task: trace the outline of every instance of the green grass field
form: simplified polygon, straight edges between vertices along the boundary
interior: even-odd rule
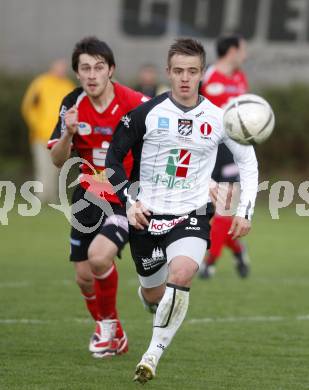
[[[309,272],[308,217],[299,217],[292,208],[281,212],[281,220],[272,220],[267,210],[260,206],[256,212],[253,229],[248,239],[252,261],[252,273],[249,279],[241,280],[237,277],[229,254],[225,253],[219,264],[216,276],[210,282],[196,279],[192,288],[189,312],[183,325],[159,365],[156,378],[147,385],[149,389],[266,390],[294,390],[309,389]],[[51,208],[46,208],[36,217],[21,217],[12,211],[9,215],[9,226],[0,226],[1,247],[0,292],[0,390],[34,390],[57,389],[88,390],[138,389],[141,385],[132,382],[134,367],[149,344],[151,332],[151,317],[143,309],[136,293],[137,281],[128,249],[119,264],[120,277],[119,310],[129,337],[130,349],[128,354],[108,360],[94,360],[88,352],[88,343],[93,327],[74,281],[72,266],[67,260],[69,226],[63,216]]]

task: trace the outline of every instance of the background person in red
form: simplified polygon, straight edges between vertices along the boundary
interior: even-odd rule
[[[72,55],[72,67],[81,85],[65,97],[60,108],[59,120],[48,144],[51,149],[52,160],[57,167],[61,167],[71,155],[71,149],[74,148],[78,155],[88,162],[81,165],[80,181],[75,190],[72,199],[73,209],[76,202],[85,198],[89,199],[90,191],[93,202],[79,212],[74,212],[74,216],[84,229],[77,228],[72,222],[71,235],[71,250],[70,259],[75,266],[76,280],[84,297],[89,312],[96,322],[95,332],[90,341],[89,348],[94,357],[105,357],[125,353],[128,348],[128,342],[119,320],[116,308],[116,300],[118,276],[114,259],[128,241],[128,225],[125,208],[111,190],[104,194],[108,181],[105,175],[105,156],[115,128],[122,117],[129,111],[148,99],[143,94],[111,81],[115,66],[113,53],[107,44],[94,37],[87,37],[77,43]],[[132,164],[132,157],[130,153],[125,158],[126,173],[130,175]],[[100,205],[105,203],[112,208],[112,214],[105,215]],[[99,221],[104,214],[101,224]],[[97,225],[97,229],[90,229]]]
[[[239,34],[231,34],[219,37],[217,41],[216,48],[218,58],[215,64],[209,67],[206,72],[201,85],[200,93],[210,100],[214,104],[222,108],[232,99],[248,91],[248,83],[245,73],[240,69],[247,57],[246,42]],[[212,220],[211,235],[211,246],[206,256],[204,266],[200,268],[200,277],[207,278],[212,275],[215,271],[214,265],[219,258],[224,246],[228,247],[232,252],[236,261],[236,270],[241,277],[248,277],[249,267],[249,263],[244,245],[238,240],[233,240],[229,232],[232,222],[232,217],[219,215],[217,212]],[[225,145],[221,144],[218,149],[216,164],[213,172],[212,177],[216,182],[234,183],[239,181],[239,174],[237,166],[234,161],[231,153]]]

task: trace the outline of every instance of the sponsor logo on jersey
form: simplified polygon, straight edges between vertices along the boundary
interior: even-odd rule
[[[162,248],[157,247],[153,249],[152,256],[151,258],[142,258],[142,263],[144,270],[151,270],[151,269],[156,267],[159,264],[163,262],[165,262],[166,259],[163,251]]]
[[[128,115],[124,115],[126,116],[123,116],[121,120],[123,123],[125,127],[129,128],[131,119]]]
[[[156,184],[160,184],[170,189],[192,189],[194,185],[195,181],[195,178],[185,179],[181,178],[177,179],[176,177],[165,174],[154,174],[152,178],[152,182]]]
[[[110,143],[107,141],[103,141],[101,145],[102,148],[107,150],[109,147]]]
[[[171,189],[188,189],[192,188],[195,178],[186,179],[191,157],[191,152],[185,149],[172,149],[169,154],[165,172],[156,174],[152,178],[152,182],[156,184],[160,184],[165,186]]]
[[[189,136],[192,134],[193,128],[193,120],[189,119],[178,119],[178,133],[182,135],[183,136]]]
[[[209,95],[216,96],[224,93],[225,88],[224,84],[218,82],[216,83],[211,83],[206,86],[206,93]]]
[[[148,229],[149,232],[156,235],[164,234],[170,231],[173,227],[182,222],[188,218],[188,214],[171,220],[160,219],[160,220],[155,219],[151,219]]]
[[[94,133],[98,134],[107,135],[112,135],[113,133],[113,129],[109,127],[101,127],[98,126],[94,127]]]
[[[168,160],[165,173],[172,176],[186,178],[189,166],[191,156],[191,152],[185,149],[174,149],[170,150],[170,155],[168,156]]]
[[[243,93],[241,89],[237,85],[229,84],[231,85],[226,85],[225,88],[225,93],[239,95],[237,94],[241,94]]]
[[[90,135],[91,133],[91,127],[88,123],[84,122],[80,122],[78,125],[78,133],[81,135]]]
[[[104,168],[105,166],[105,162],[108,146],[109,148],[109,144],[107,141],[103,141],[105,142],[102,142],[102,148],[93,148],[92,152],[92,156],[93,162],[97,167],[101,167]]]
[[[212,126],[208,123],[206,122],[204,123],[200,126],[201,138],[205,139],[209,138],[209,134],[210,135],[212,131]]]
[[[169,118],[165,117],[159,117],[158,120],[158,129],[169,129]]]

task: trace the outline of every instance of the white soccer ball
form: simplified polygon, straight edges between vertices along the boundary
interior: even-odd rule
[[[271,107],[267,101],[261,97],[253,94],[244,94],[230,101],[224,110],[223,121],[225,129],[229,137],[241,144],[258,144],[262,143],[267,139],[268,139],[274,129],[275,119],[273,111]]]

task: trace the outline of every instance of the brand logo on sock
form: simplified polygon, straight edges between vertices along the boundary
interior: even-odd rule
[[[165,346],[161,344],[159,344],[156,346],[164,351],[165,350]]]

